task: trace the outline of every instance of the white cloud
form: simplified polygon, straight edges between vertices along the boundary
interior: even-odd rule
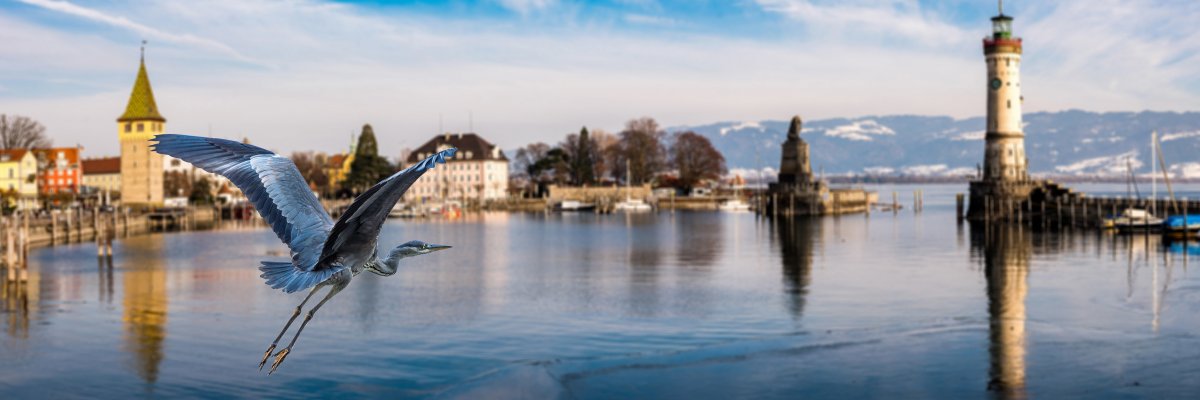
[[[527,14],[546,9],[556,4],[557,0],[498,0],[498,2],[501,6],[521,14]]]
[[[23,3],[84,18],[90,20],[133,31],[144,36],[148,39],[160,40],[189,45],[213,51],[219,52],[245,62],[254,62],[250,58],[246,57],[227,45],[213,40],[200,37],[190,34],[177,34],[168,32],[135,22],[123,16],[112,15],[96,10],[76,5],[67,1],[51,0],[17,0]]]
[[[932,13],[922,9],[919,3],[912,1],[884,0],[756,0],[765,10],[782,14],[812,27],[824,36],[832,34],[853,36],[868,35],[879,37],[899,37],[909,40],[916,40],[922,45],[945,45],[962,42],[965,38],[973,38],[978,35],[969,35],[961,29],[942,20]]]
[[[670,27],[676,25],[677,21],[671,18],[640,14],[630,13],[624,15],[623,18],[626,22],[633,24],[646,25],[651,26]]]
[[[1170,166],[1170,171],[1173,176],[1185,178],[1200,178],[1200,163],[1194,162],[1189,162],[1187,163],[1182,163]]]
[[[767,39],[702,30],[679,18],[688,29],[653,36],[611,25],[625,14],[615,14],[598,23],[565,2],[537,1],[506,4],[516,12],[544,14],[560,24],[461,19],[319,1],[259,2],[216,0],[201,2],[89,3],[84,7],[56,0],[25,0],[27,4],[77,17],[82,24],[61,27],[62,19],[22,18],[22,5],[11,6],[0,17],[0,39],[7,47],[0,55],[0,111],[32,116],[46,125],[58,143],[83,144],[93,156],[117,153],[113,121],[124,107],[137,67],[137,38],[150,39],[147,61],[159,105],[173,133],[207,133],[229,137],[247,136],[280,150],[341,149],[362,123],[373,123],[385,153],[419,145],[438,129],[438,116],[443,114],[446,130],[467,130],[467,114],[474,113],[474,129],[508,149],[533,141],[555,141],[582,125],[617,131],[627,119],[649,114],[665,126],[698,125],[721,121],[779,120],[800,112],[813,119],[862,115],[923,114],[962,117],[984,113],[983,62],[976,41],[986,33],[986,19],[967,29],[955,27],[934,11],[910,2],[826,2],[762,1],[763,6],[817,31],[817,35],[782,33]],[[1067,1],[1018,9],[1017,30],[1027,38],[1023,74],[1027,111],[1063,109],[1168,109],[1200,105],[1200,96],[1179,81],[1195,78],[1198,29],[1177,16],[1200,14],[1193,2],[1165,8],[1141,7],[1136,13],[1103,23],[1087,15],[1131,13],[1128,7],[1099,11]],[[685,18],[659,11],[651,1],[637,13]],[[874,134],[846,131],[848,138],[869,139]],[[1079,35],[1056,24],[1087,32]]]

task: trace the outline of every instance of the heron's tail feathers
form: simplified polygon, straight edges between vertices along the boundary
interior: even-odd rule
[[[263,273],[259,276],[264,279],[266,284],[275,289],[280,289],[287,293],[293,292],[310,288],[330,277],[337,270],[331,269],[325,269],[314,271],[305,271],[298,268],[291,262],[262,261],[259,269]]]

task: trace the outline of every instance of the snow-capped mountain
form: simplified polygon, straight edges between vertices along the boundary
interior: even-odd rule
[[[1150,132],[1158,131],[1170,170],[1178,176],[1200,179],[1200,112],[1119,112],[1099,113],[1072,110],[1025,114],[1026,149],[1032,173],[1039,174],[1093,176],[1123,176],[1130,164],[1137,174],[1150,173]],[[984,117],[957,119],[947,117],[899,115],[805,121],[801,137],[809,143],[813,169],[832,174],[854,174],[928,176],[972,175],[983,158]],[[726,122],[697,126],[672,127],[669,131],[693,130],[709,138],[725,156],[730,169],[757,169],[777,166],[788,126],[789,117],[781,120]]]

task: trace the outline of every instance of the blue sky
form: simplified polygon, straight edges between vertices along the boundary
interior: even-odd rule
[[[135,74],[140,40],[148,39],[147,64],[169,132],[245,137],[278,151],[343,149],[362,123],[373,123],[386,153],[418,145],[439,130],[475,130],[508,149],[533,141],[554,141],[582,125],[616,132],[630,117],[651,116],[668,126],[787,118],[796,113],[810,119],[885,114],[973,116],[983,114],[985,73],[979,40],[986,35],[997,5],[991,1],[811,0],[656,1],[650,0],[573,1],[569,0],[385,1],[124,1],[0,0],[0,109],[0,113],[28,115],[42,122],[58,145],[84,144],[89,155],[117,154],[114,119],[122,111]],[[1200,110],[1200,2],[1189,0],[1009,1],[1005,7],[1027,45],[1022,69],[1027,111],[1085,110]]]

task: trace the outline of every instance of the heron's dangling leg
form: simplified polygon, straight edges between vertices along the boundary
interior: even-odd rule
[[[293,337],[286,348],[276,354],[276,358],[269,373],[272,374],[287,356],[305,327],[312,318],[317,310],[320,308],[335,295],[345,288],[349,282],[347,281],[335,284],[326,295],[318,304],[308,311],[304,320]]]
[[[260,370],[263,368],[268,359],[272,354],[283,335],[289,328],[296,318],[300,315],[302,308],[307,302],[319,289],[323,287],[322,285],[316,285],[304,299],[295,309],[293,314],[280,332],[266,351],[259,365]]]

